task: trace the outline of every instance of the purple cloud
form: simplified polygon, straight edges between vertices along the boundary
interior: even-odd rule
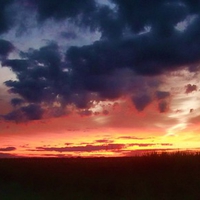
[[[38,147],[37,146],[36,151],[48,151],[65,152],[87,152],[100,151],[104,150],[102,151],[111,150],[118,150],[123,148],[126,146],[123,144],[108,144],[104,145],[91,145],[81,146],[59,147]]]
[[[0,151],[13,151],[17,149],[14,147],[6,147],[4,148],[0,148]]]
[[[194,91],[197,91],[197,85],[192,84],[194,85],[189,84],[185,86],[186,90],[185,91],[186,94],[191,93]]]

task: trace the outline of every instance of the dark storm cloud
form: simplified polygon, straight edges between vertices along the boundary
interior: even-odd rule
[[[7,0],[5,1],[1,0],[0,3],[0,34],[1,34],[9,30],[9,28],[11,28],[13,20],[13,13],[10,12],[9,7],[14,1],[15,0]]]
[[[61,32],[61,37],[65,38],[66,39],[76,39],[78,37],[76,33],[72,31],[67,31],[69,32]]]
[[[12,68],[13,72],[18,73],[23,72],[28,66],[28,62],[27,60],[15,59],[10,60],[12,59],[8,60],[4,60],[6,61],[2,62],[2,65],[3,67],[8,66]]]
[[[0,148],[0,151],[13,151],[17,149],[14,147],[7,147],[5,148]]]
[[[138,111],[143,111],[145,107],[149,105],[150,104],[152,100],[151,97],[145,94],[144,95],[133,97],[133,98],[132,100],[135,106]]]
[[[64,62],[61,57],[58,46],[54,43],[51,43],[46,46],[42,47],[38,50],[31,49],[27,52],[21,52],[21,59],[9,60],[5,60],[2,65],[10,67],[17,75],[18,80],[9,80],[4,83],[10,88],[10,92],[21,95],[21,98],[15,98],[11,100],[11,103],[14,107],[29,103],[32,104],[40,104],[44,103],[49,104],[49,106],[55,102],[60,103],[60,109],[54,110],[59,116],[65,113],[59,113],[67,104],[74,104],[79,109],[84,109],[79,112],[82,116],[92,115],[92,112],[87,110],[91,104],[90,101],[97,100],[113,99],[117,98],[131,90],[133,85],[128,82],[132,82],[137,85],[140,80],[138,79],[130,80],[130,71],[125,71],[127,70],[113,72],[110,74],[105,73],[101,74],[94,74],[90,72],[82,73],[82,71],[71,66],[68,61]],[[25,108],[16,110],[5,116],[5,119],[10,120],[19,119],[24,117],[18,117],[18,114],[23,113],[22,116],[26,115],[25,119],[32,119],[32,116],[28,115]],[[108,114],[108,112],[104,110],[104,114]],[[33,119],[38,118],[40,117],[33,117]]]
[[[10,91],[13,93],[19,94],[25,101],[34,103],[38,102],[47,101],[52,101],[59,94],[58,91],[67,93],[66,82],[68,81],[67,76],[63,71],[62,73],[62,66],[60,55],[58,52],[58,48],[56,44],[50,44],[50,45],[43,47],[38,50],[31,50],[26,53],[22,53],[22,59],[14,60],[8,60],[3,63],[3,66],[9,66],[16,73],[18,80],[14,81],[10,80],[5,82],[6,86],[11,87]]]
[[[163,100],[164,101],[159,102],[158,106],[160,113],[162,113],[166,112],[168,107],[168,103],[167,102]]]
[[[165,71],[178,69],[185,64],[191,64],[199,61],[200,52],[198,47],[200,44],[198,39],[199,25],[199,16],[189,25],[184,32],[179,31],[175,29],[175,25],[179,22],[183,21],[193,13],[192,9],[183,1],[152,1],[148,3],[147,1],[123,1],[113,0],[117,5],[118,10],[114,12],[109,10],[109,17],[103,15],[105,19],[103,23],[104,27],[109,24],[107,29],[102,27],[100,22],[99,26],[103,36],[104,40],[95,43],[89,46],[78,48],[73,47],[68,51],[67,55],[75,68],[82,69],[82,72],[94,73],[108,73],[114,69],[127,67],[142,75],[154,75],[164,73]],[[111,27],[115,25],[116,20],[119,24],[123,24],[119,31],[118,37],[110,37],[108,36],[118,32]],[[149,33],[138,35],[134,34],[144,30],[147,25],[152,28]],[[114,15],[114,21],[109,20],[110,15]],[[104,34],[106,30],[108,34]],[[100,13],[103,12],[101,9]]]
[[[181,1],[168,1],[164,0],[147,2],[146,0],[138,1],[134,1],[128,0],[124,1],[120,0],[111,0],[116,6],[116,10],[111,9],[109,6],[97,4],[97,2],[93,0],[88,0],[82,1],[76,0],[72,1],[68,0],[60,0],[56,1],[50,0],[37,0],[33,1],[29,0],[29,2],[35,5],[39,17],[39,21],[43,21],[52,18],[59,20],[68,18],[69,19],[75,19],[78,17],[82,22],[86,22],[85,25],[95,27],[100,29],[103,34],[103,37],[116,38],[120,37],[124,33],[124,29],[128,28],[131,31],[138,33],[138,32],[143,31],[145,25],[151,25],[154,31],[164,36],[167,36],[173,33],[173,26],[182,20],[184,20],[187,14],[195,12],[191,8],[195,5],[185,6],[181,5]]]
[[[160,113],[162,113],[166,112],[169,106],[168,104],[170,103],[165,99],[169,97],[170,97],[170,92],[164,91],[156,91],[155,95],[157,100],[158,100],[158,109]]]
[[[156,97],[158,100],[163,99],[164,99],[170,96],[170,92],[162,91],[156,91]]]
[[[40,119],[43,113],[43,111],[40,106],[34,104],[30,104],[30,105],[22,107],[21,110],[29,120],[35,120]]]
[[[54,41],[36,50],[30,47],[29,51],[20,53],[21,58],[4,60],[2,65],[10,67],[17,76],[17,81],[10,80],[5,82],[11,92],[19,95],[22,101],[14,99],[11,102],[14,107],[20,107],[4,117],[9,120],[16,119],[20,114],[22,118],[31,119],[39,119],[42,115],[41,109],[43,105],[52,107],[53,103],[57,102],[61,106],[56,112],[58,117],[66,112],[59,112],[69,105],[74,105],[79,111],[77,112],[83,116],[92,114],[88,109],[91,105],[92,101],[114,100],[127,95],[132,97],[132,101],[138,111],[142,111],[153,101],[152,90],[156,96],[160,112],[165,112],[168,106],[164,99],[170,96],[170,93],[165,91],[158,91],[159,81],[155,84],[147,84],[145,77],[152,77],[156,75],[160,75],[166,72],[176,70],[188,65],[189,69],[200,61],[200,7],[198,2],[193,2],[186,0],[155,0],[151,1],[141,0],[111,0],[115,8],[99,4],[93,0],[87,0],[83,1],[77,0],[60,0],[56,1],[50,0],[29,0],[25,1],[15,1],[15,4],[19,3],[25,9],[30,9],[37,14],[38,25],[42,26],[47,19],[54,19],[54,22],[67,19],[83,28],[88,28],[92,31],[99,31],[101,34],[101,39],[91,44],[82,46],[72,46],[68,48],[64,56],[60,48]],[[6,13],[10,5],[14,1],[5,1],[9,3],[2,3],[2,11],[0,15],[0,21],[5,18],[10,19]],[[0,41],[0,54],[7,55],[13,49],[4,41]],[[66,30],[66,32],[62,32],[61,36],[66,38],[75,40],[77,36],[73,31]],[[186,25],[183,31],[177,30],[176,25],[185,20]],[[9,29],[8,24],[5,19],[6,26],[0,28],[0,33]],[[186,94],[194,90],[193,85],[186,87]],[[36,113],[30,114],[33,110],[33,105],[37,107]],[[192,68],[193,72],[199,68]],[[13,7],[12,9],[20,7]]]
[[[66,18],[70,18],[72,19],[80,15],[83,15],[86,19],[88,15],[96,9],[95,1],[93,0],[88,0],[82,1],[76,0],[70,1],[72,0],[56,0],[58,1],[50,0],[36,0],[32,1],[30,0],[28,1],[33,2],[33,4],[37,6],[37,10],[39,15],[39,20],[42,21],[43,21],[49,18],[54,18],[58,20],[64,19]]]
[[[21,110],[15,110],[13,111],[12,111],[9,113],[3,116],[3,117],[5,120],[18,122],[23,121],[23,116],[22,118]]]
[[[8,120],[9,121],[14,121],[18,122],[30,120],[37,120],[41,119],[43,114],[43,110],[39,105],[35,104],[30,104],[27,106],[23,106],[17,109],[16,109],[9,113],[5,115],[4,114],[4,119]]]
[[[75,71],[82,74],[82,78],[88,75],[100,75],[112,73],[114,70],[119,69],[129,68],[136,73],[142,75],[147,75],[152,76],[161,74],[167,71],[175,70],[180,68],[184,65],[191,65],[194,63],[199,61],[200,50],[196,47],[200,45],[197,38],[195,41],[187,41],[191,36],[186,31],[183,33],[177,33],[174,37],[164,38],[159,38],[153,33],[149,33],[134,37],[129,39],[122,38],[116,41],[105,40],[98,41],[91,45],[80,47],[71,47],[67,52],[67,59]]]
[[[0,39],[0,57],[4,58],[4,57],[8,56],[8,54],[14,50],[14,46],[8,41]]]
[[[112,2],[116,3],[117,7],[122,18],[123,17],[127,24],[130,24],[132,29],[139,32],[142,31],[144,26],[148,24],[153,26],[154,29],[160,29],[160,32],[165,32],[165,34],[171,31],[169,30],[172,29],[175,24],[181,20],[183,20],[188,11],[187,7],[181,5],[181,1],[161,0],[160,1],[156,0],[151,1],[141,0],[134,0],[136,1],[128,0],[112,0]]]
[[[96,0],[87,0],[83,1],[75,0],[72,1],[68,0],[60,0],[56,1],[52,0],[37,0],[33,1],[29,0],[36,9],[38,16],[38,23],[44,22],[49,19],[52,19],[60,21],[61,20],[67,19],[73,22],[83,28],[88,27],[92,30],[98,29],[102,32],[103,36],[110,37],[115,37],[121,34],[121,24],[118,19],[115,19],[114,12],[107,6],[98,4]],[[64,34],[64,36],[75,38],[75,35],[70,33],[71,34]]]
[[[11,105],[14,107],[19,106],[24,103],[24,100],[19,98],[13,98],[11,101]]]

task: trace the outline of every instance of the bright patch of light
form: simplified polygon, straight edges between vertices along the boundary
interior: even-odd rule
[[[175,27],[175,29],[181,32],[185,31],[190,24],[196,19],[196,16],[194,15],[190,16],[189,16],[184,20],[178,23],[177,24]]]
[[[108,0],[96,0],[96,2],[98,2],[100,4],[108,6],[112,9],[113,9],[117,6],[116,5],[112,3]]]
[[[1,76],[0,81],[0,86],[5,84],[4,83],[4,82],[10,80],[17,80],[16,76],[12,71],[10,68],[6,67],[1,67],[1,63],[0,65],[0,72]]]
[[[167,134],[164,136],[176,136],[179,134],[177,133],[183,130],[187,127],[187,123],[181,123],[179,124],[178,124],[174,126],[173,126],[167,130]]]
[[[114,101],[110,101],[106,100],[108,101],[98,101],[100,102],[96,101],[93,101],[92,104],[91,108],[89,108],[89,111],[92,111],[93,113],[98,112],[102,112],[103,110],[112,108],[115,103],[120,103],[123,101],[119,100]]]
[[[170,89],[171,96],[174,97],[171,99],[170,106],[170,111],[167,115],[168,119],[170,119],[174,121],[174,123],[165,128],[166,132],[165,136],[176,136],[183,133],[187,128],[190,124],[190,119],[194,117],[198,116],[199,110],[200,109],[199,100],[198,95],[199,97],[199,90],[195,91],[191,91],[190,93],[186,93],[186,85],[190,84],[194,85],[199,86],[199,82],[200,74],[191,72],[185,69],[183,70],[171,73],[170,75],[166,76],[165,80],[165,84],[162,86],[161,90]]]
[[[151,31],[151,27],[149,26],[145,26],[143,31],[142,31],[137,35],[140,35],[148,33]]]

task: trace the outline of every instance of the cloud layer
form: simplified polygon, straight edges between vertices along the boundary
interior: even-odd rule
[[[10,92],[16,94],[17,98],[11,100],[14,110],[3,117],[6,119],[18,121],[39,119],[43,117],[45,110],[51,110],[51,115],[58,116],[71,112],[69,105],[75,107],[79,113],[90,115],[93,102],[118,99],[124,97],[130,98],[137,111],[141,112],[155,100],[157,104],[158,112],[165,113],[168,109],[170,91],[162,91],[158,88],[162,82],[159,76],[186,67],[189,71],[194,72],[199,70],[198,64],[200,59],[200,30],[199,26],[200,18],[200,4],[186,0],[172,0],[150,1],[113,0],[105,5],[93,0],[79,1],[60,0],[56,1],[50,0],[11,0],[0,4],[1,9],[0,20],[0,34],[5,34],[19,25],[22,35],[29,28],[29,24],[21,24],[18,19],[12,20],[11,12],[20,17],[20,13],[34,13],[36,17],[36,27],[43,27],[50,19],[54,23],[61,23],[67,20],[80,28],[82,32],[88,28],[93,34],[96,30],[102,35],[99,40],[87,45],[71,45],[64,48],[58,45],[59,41],[48,41],[46,45],[39,48],[29,47],[28,51],[21,51],[10,42],[5,40],[0,40],[0,54],[3,67],[9,67],[16,75],[18,80],[9,80],[4,83],[10,88]],[[69,41],[77,39],[77,35],[73,30],[59,33],[61,37]],[[185,94],[197,90],[196,86],[187,84]],[[14,51],[18,54],[17,58],[11,59],[8,55]]]

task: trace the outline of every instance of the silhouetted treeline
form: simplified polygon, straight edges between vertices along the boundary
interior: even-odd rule
[[[169,200],[173,199],[192,200],[200,200],[200,153],[188,153],[178,152],[169,154],[167,153],[153,153],[138,157],[102,158],[36,158],[0,159],[0,199],[3,200],[62,200],[91,200],[145,200]]]

